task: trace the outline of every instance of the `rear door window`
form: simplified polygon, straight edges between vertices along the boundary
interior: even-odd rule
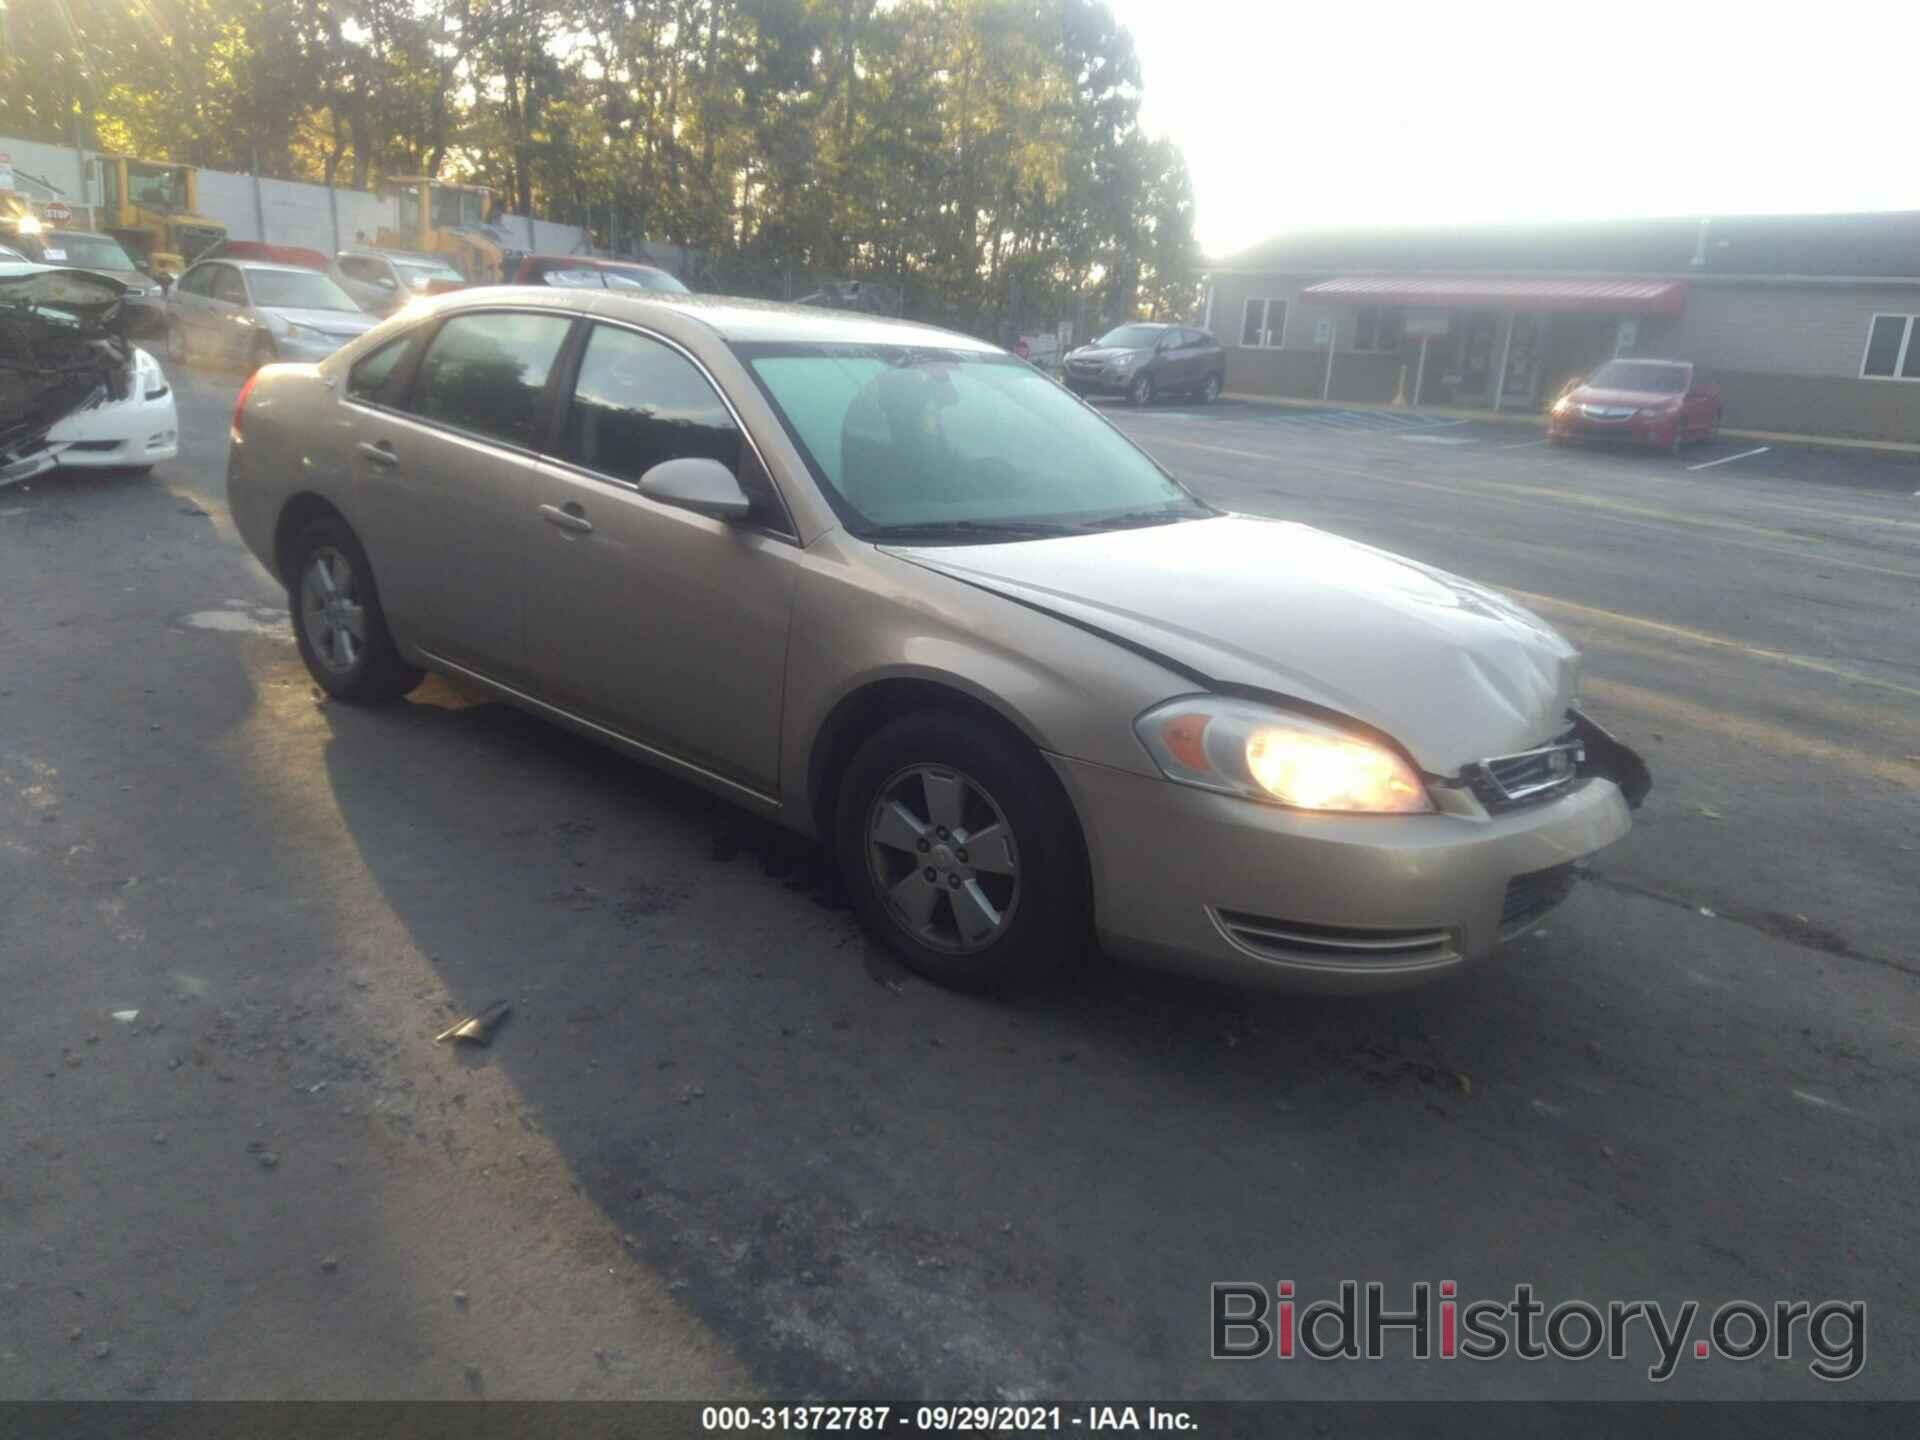
[[[391,407],[397,406],[402,398],[406,368],[405,362],[415,340],[415,335],[407,335],[391,341],[354,364],[349,373],[346,390],[350,398],[367,403]]]
[[[567,316],[502,311],[454,315],[439,328],[421,361],[410,408],[420,416],[530,450],[541,447],[545,386],[573,321]]]

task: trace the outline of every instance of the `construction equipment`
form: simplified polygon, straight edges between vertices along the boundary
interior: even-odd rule
[[[379,229],[376,248],[430,253],[445,257],[473,284],[501,284],[516,253],[510,250],[505,235],[491,224],[492,194],[490,187],[445,182],[425,177],[399,177],[383,182],[380,193],[394,201],[396,225]]]
[[[94,160],[101,199],[99,227],[119,240],[150,274],[178,276],[205,251],[227,238],[226,226],[197,212],[197,172],[193,167],[103,154]]]

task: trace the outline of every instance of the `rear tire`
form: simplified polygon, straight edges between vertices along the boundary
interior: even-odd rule
[[[371,568],[363,549],[350,527],[336,516],[326,516],[307,526],[294,542],[287,574],[290,611],[299,651],[312,678],[332,697],[351,704],[375,705],[398,700],[418,686],[425,674],[402,661],[386,622]]]
[[[1055,778],[1031,745],[983,721],[939,710],[904,715],[878,730],[859,747],[840,780],[835,815],[835,851],[854,906],[868,932],[925,978],[949,988],[979,991],[1038,981],[1081,953],[1090,927],[1078,831]]]

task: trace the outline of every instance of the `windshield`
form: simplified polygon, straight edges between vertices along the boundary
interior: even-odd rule
[[[967,543],[1197,518],[1215,513],[1187,492],[1105,421],[1031,366],[1005,355],[877,345],[744,344],[736,347],[807,460],[813,474],[850,530],[868,539],[956,540]]]
[[[668,272],[648,268],[636,267],[632,269],[610,269],[603,271],[606,287],[610,289],[637,289],[660,293],[688,293],[686,286]]]
[[[1690,371],[1687,366],[1679,365],[1614,361],[1600,367],[1588,381],[1590,387],[1659,394],[1677,394],[1687,391]]]
[[[359,312],[360,307],[330,278],[316,272],[305,271],[252,269],[246,273],[254,304],[263,307]]]
[[[1101,337],[1095,344],[1104,348],[1133,349],[1151,349],[1166,331],[1164,327],[1145,324],[1129,324],[1117,327]]]
[[[56,251],[63,252],[64,263],[75,267],[116,271],[134,271],[137,267],[118,242],[109,236],[67,232],[43,235],[43,244],[50,257]]]
[[[432,266],[395,262],[395,267],[404,283],[414,290],[424,289],[430,281],[450,281],[463,284],[464,277],[456,270],[448,266]]]
[[[131,161],[127,166],[129,198],[136,204],[159,210],[172,210],[184,207],[184,188],[182,171],[177,167]]]

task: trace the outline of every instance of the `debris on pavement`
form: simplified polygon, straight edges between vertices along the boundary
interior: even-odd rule
[[[320,1269],[325,1273],[332,1274],[338,1270],[339,1264],[338,1258],[332,1255],[327,1255],[320,1260]]]
[[[508,1001],[499,1000],[458,1021],[435,1036],[435,1044],[452,1040],[485,1046],[490,1043],[493,1032],[510,1011],[511,1007]]]
[[[111,1018],[119,1023],[130,1025],[139,1018],[140,1013],[139,1009],[124,1009],[111,1012]]]
[[[98,1360],[105,1360],[112,1354],[112,1347],[110,1343],[102,1341],[94,1346],[93,1355]]]

